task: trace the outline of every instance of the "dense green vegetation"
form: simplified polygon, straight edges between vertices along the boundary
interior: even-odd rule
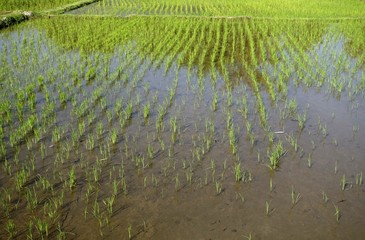
[[[87,8],[81,9],[75,12],[86,14],[98,15],[102,14],[109,15],[120,15],[124,16],[129,15],[178,15],[201,16],[224,16],[228,17],[237,16],[257,17],[294,18],[364,18],[365,12],[365,5],[364,1],[358,0],[350,0],[346,1],[338,0],[324,0],[320,1],[314,0],[242,0],[228,0],[223,2],[214,0],[199,0],[201,1],[191,0],[184,1],[178,0],[141,0],[137,1],[131,0],[103,0],[98,3]]]
[[[8,11],[15,10],[42,10],[54,8],[76,2],[79,0],[3,0],[1,1],[0,2],[0,10]]]

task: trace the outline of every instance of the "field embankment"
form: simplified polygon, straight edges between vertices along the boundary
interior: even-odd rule
[[[89,4],[94,3],[99,1],[101,0],[83,0],[73,3],[69,4],[56,8],[44,11],[43,13],[48,14],[62,14],[68,11],[74,10],[75,9],[80,8]]]
[[[8,13],[1,15],[0,14],[1,19],[0,20],[0,29],[2,29],[10,26],[21,22],[27,20],[34,15],[33,14],[32,12],[10,12],[12,13]]]
[[[74,10],[85,6],[89,4],[94,3],[101,0],[83,0],[75,2],[71,2],[70,0],[59,1],[65,3],[69,2],[69,4],[64,5],[54,8],[45,10],[48,5],[46,4],[40,5],[44,8],[39,8],[37,3],[25,5],[16,5],[16,3],[11,4],[11,1],[7,1],[9,2],[7,6],[0,5],[0,29],[2,29],[29,19],[32,17],[44,15],[51,15],[62,14],[68,11]],[[19,7],[17,9],[21,8],[25,8],[27,10],[19,10],[13,11],[16,6]],[[35,11],[32,10],[35,9]]]

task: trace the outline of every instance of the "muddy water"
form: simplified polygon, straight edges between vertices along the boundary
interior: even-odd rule
[[[260,67],[245,65],[239,59],[250,61],[252,55],[234,58],[235,64],[230,63],[231,50],[226,50],[224,64],[235,84],[228,83],[218,62],[215,69],[205,69],[203,77],[199,77],[199,65],[193,65],[190,71],[187,63],[178,66],[180,52],[175,56],[171,67],[165,72],[166,55],[160,68],[154,64],[159,60],[140,53],[138,38],[114,47],[113,52],[93,51],[81,52],[77,45],[65,47],[62,38],[40,23],[45,19],[1,32],[0,39],[1,63],[2,103],[9,100],[11,121],[2,120],[6,153],[2,158],[3,167],[1,171],[2,199],[1,227],[5,229],[10,218],[16,226],[15,238],[22,239],[31,234],[35,238],[47,235],[37,228],[38,218],[49,224],[48,239],[63,235],[69,239],[243,239],[251,234],[253,239],[361,239],[364,235],[365,191],[363,185],[356,184],[356,174],[365,173],[364,121],[365,117],[363,78],[365,71],[363,63],[346,51],[346,36],[329,31],[311,45],[302,48],[282,49],[279,55],[285,56],[273,62],[263,62]],[[35,111],[39,119],[36,127],[46,127],[39,141],[28,147],[25,138],[15,146],[10,145],[11,135],[22,123],[17,111],[17,94],[10,89],[17,88],[23,90],[32,83],[36,83],[36,108],[25,107],[22,111],[26,120]],[[259,82],[260,92],[255,91],[248,72],[254,70],[258,78],[265,69],[274,84],[285,77],[286,92],[275,85],[276,100],[272,101],[264,83]],[[55,114],[55,120],[47,124],[41,112],[48,104],[45,91],[40,89],[37,80],[39,75],[43,75],[55,106],[49,115]],[[281,141],[286,152],[279,160],[279,167],[272,171],[267,154]],[[20,190],[16,190],[17,179],[23,168],[30,171]],[[63,199],[53,218],[46,206],[54,204],[54,199]],[[344,89],[339,93],[332,87],[334,75],[344,83]],[[233,126],[237,153],[231,150],[229,128]],[[32,208],[29,203],[29,191],[35,191],[39,202]],[[131,118],[123,122],[129,99],[133,103]],[[265,108],[266,126],[262,123],[259,112],[260,98]],[[161,110],[166,110],[160,132],[155,129]],[[149,101],[151,106],[149,118],[143,119],[143,108]],[[234,171],[239,163],[244,174],[236,181]],[[43,190],[41,178],[48,179],[53,189]],[[322,69],[324,82],[319,86],[314,78]],[[87,104],[86,111],[78,116],[77,111],[86,98]],[[302,130],[299,126],[298,114],[307,116]],[[67,94],[66,104],[61,104],[59,88]],[[61,137],[59,141],[52,140],[55,129],[60,129]],[[72,168],[75,172],[75,186],[69,187]],[[107,200],[114,196],[112,211],[108,213]],[[344,59],[349,65],[334,67],[339,58]],[[217,110],[213,111],[214,91],[218,94]],[[305,66],[295,63],[296,56],[302,57]],[[113,130],[118,131],[115,143],[110,140]],[[290,99],[296,102],[293,112],[289,112]],[[176,117],[177,130],[174,135],[172,123]],[[88,140],[94,138],[94,147],[89,149]],[[252,142],[246,126],[251,123]],[[335,206],[340,210],[338,222],[335,215]],[[269,45],[272,38],[259,38]],[[1,231],[1,239],[9,236],[6,231]],[[209,66],[210,49],[204,63]],[[123,99],[120,110],[116,110],[119,99]],[[290,139],[297,141],[297,148],[290,144]],[[73,141],[74,132],[83,132]],[[7,163],[11,165],[11,176],[6,169]],[[85,123],[85,132],[80,131],[80,124]],[[345,183],[343,191],[340,183],[344,175]],[[90,70],[96,68],[94,77],[90,77]],[[169,97],[176,82],[176,93]],[[9,212],[5,211],[6,202],[10,202]],[[28,138],[33,141],[34,133],[28,133]],[[98,124],[102,124],[102,132],[98,134]],[[292,191],[297,202],[292,204]],[[285,74],[285,68],[292,71],[289,75]],[[323,192],[329,198],[323,201]],[[246,108],[247,119],[242,113]],[[41,145],[45,147],[44,158]],[[121,71],[117,76],[118,66]]]

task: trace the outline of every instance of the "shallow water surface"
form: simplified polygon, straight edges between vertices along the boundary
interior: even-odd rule
[[[364,94],[365,85],[364,50],[361,46],[362,31],[355,40],[348,37],[351,26],[363,26],[364,22],[273,21],[238,19],[131,18],[119,19],[76,17],[55,17],[50,19],[38,19],[0,32],[1,135],[1,227],[1,238],[7,238],[12,233],[15,238],[38,237],[77,239],[243,239],[250,236],[254,239],[361,239],[365,232],[365,192],[361,175],[365,170],[365,117]]]

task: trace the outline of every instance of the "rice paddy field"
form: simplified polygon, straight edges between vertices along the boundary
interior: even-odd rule
[[[77,0],[2,0],[0,3],[0,9],[8,11],[13,10],[43,10],[47,9],[61,6],[75,2],[77,2]]]
[[[183,1],[174,0],[149,1],[105,0],[59,15],[42,16],[0,30],[0,239],[363,239],[365,235],[365,191],[363,177],[365,166],[365,1],[270,1]],[[20,8],[17,1],[7,0],[15,5],[0,5],[0,10],[31,9],[45,11],[51,7],[41,1],[27,1],[27,8]],[[59,1],[60,7],[77,1]]]

